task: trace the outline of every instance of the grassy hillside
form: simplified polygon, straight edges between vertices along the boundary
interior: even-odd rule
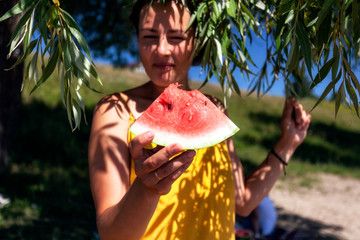
[[[94,212],[88,180],[87,159],[87,144],[93,108],[102,96],[112,92],[121,91],[142,83],[148,79],[145,75],[106,66],[99,66],[98,71],[104,83],[104,87],[97,86],[103,92],[99,94],[83,89],[86,103],[87,126],[84,122],[79,131],[71,132],[61,100],[58,83],[52,79],[30,96],[26,85],[23,95],[23,104],[20,111],[19,127],[16,136],[16,141],[11,158],[10,170],[0,178],[0,194],[11,200],[10,204],[0,207],[0,239],[93,239],[96,233]],[[334,118],[334,104],[326,102],[319,106],[312,112],[313,118],[307,139],[297,152],[288,167],[286,179],[300,179],[302,184],[311,185],[312,177],[321,171],[352,177],[360,178],[360,140],[360,121],[353,112],[343,107],[337,119]],[[258,163],[264,159],[280,134],[279,124],[284,99],[268,96],[258,99],[254,96],[244,97],[233,96],[230,100],[228,110],[230,117],[241,129],[234,137],[236,148],[247,173],[251,171]],[[209,85],[202,90],[222,98],[219,87]],[[309,111],[314,104],[314,100],[304,98],[302,102]],[[199,83],[193,83],[195,88]]]

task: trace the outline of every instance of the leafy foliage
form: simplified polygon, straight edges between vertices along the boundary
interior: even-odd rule
[[[81,117],[85,110],[85,104],[79,92],[80,87],[84,84],[89,88],[93,89],[90,82],[95,81],[101,83],[100,79],[95,69],[94,63],[92,62],[89,48],[74,19],[64,10],[60,8],[60,4],[58,0],[20,0],[17,4],[0,18],[0,22],[16,14],[24,13],[13,33],[10,43],[10,51],[8,57],[21,44],[23,44],[23,51],[20,57],[13,67],[22,62],[34,52],[25,69],[25,80],[35,84],[31,92],[35,91],[42,84],[47,81],[57,66],[61,79],[61,92],[63,103],[66,107],[70,126],[74,129],[80,127]],[[41,74],[39,74],[39,68],[41,68]],[[37,32],[40,36],[35,36]]]
[[[292,88],[291,76],[297,77],[299,72],[303,72],[302,66],[305,66],[306,74],[311,80],[311,89],[330,78],[329,83],[315,104],[314,108],[331,93],[335,96],[335,117],[342,103],[353,106],[359,118],[360,82],[353,69],[358,67],[360,36],[359,22],[360,18],[360,0],[303,1],[287,0],[192,0],[196,7],[191,19],[191,24],[197,22],[197,51],[204,54],[202,68],[208,74],[203,84],[204,86],[213,75],[217,78],[223,90],[224,96],[228,96],[232,91],[241,94],[238,81],[234,76],[235,70],[239,70],[243,77],[252,80],[250,92],[265,93],[278,81],[284,81],[287,90]],[[89,88],[91,79],[99,81],[86,42],[74,20],[67,12],[60,8],[58,0],[21,0],[17,5],[3,16],[0,21],[21,12],[25,13],[13,36],[11,43],[12,50],[23,41],[24,52],[19,62],[25,59],[36,48],[36,52],[26,69],[26,78],[36,82],[35,89],[50,76],[57,64],[62,63],[62,71],[63,100],[67,109],[70,123],[74,120],[75,128],[79,126],[83,104],[78,88],[84,82]],[[261,37],[266,43],[266,56],[259,72],[255,74],[251,69],[255,64],[249,52],[254,37]],[[101,3],[102,1],[91,1],[94,6],[103,6],[107,10],[113,3],[114,7],[130,5],[128,0]],[[39,79],[37,68],[37,58],[39,50],[42,57],[48,52],[50,57],[48,62],[43,63],[43,74]],[[92,17],[84,14],[83,19],[107,19],[105,11],[92,12]],[[123,30],[125,39],[132,39],[128,31]],[[39,38],[33,37],[36,28],[41,33]],[[96,23],[87,21],[83,24],[88,26]],[[130,44],[118,46],[120,48],[129,48]],[[112,47],[114,42],[110,40],[108,47]],[[271,80],[267,74],[272,71]],[[41,43],[45,44],[44,48],[39,47]],[[98,26],[105,25],[103,20]],[[102,47],[95,47],[103,51]],[[115,21],[110,21],[113,26]]]
[[[360,55],[359,47],[360,39],[360,31],[358,27],[360,10],[360,2],[356,0],[352,1],[328,0],[330,1],[299,1],[283,0],[281,1],[266,1],[266,9],[273,9],[272,15],[267,15],[268,22],[265,24],[271,27],[266,32],[271,35],[274,40],[275,45],[270,45],[269,50],[272,54],[271,59],[275,69],[281,69],[285,65],[283,72],[284,77],[287,82],[289,74],[299,67],[301,62],[305,62],[308,74],[311,78],[312,82],[311,88],[313,88],[324,80],[331,71],[331,80],[314,106],[315,107],[332,91],[336,94],[335,109],[335,116],[337,114],[341,103],[346,103],[354,107],[359,117],[359,104],[360,86],[359,81],[351,68],[358,67],[358,59]]]
[[[274,82],[282,78],[287,86],[291,85],[290,76],[296,76],[301,71],[301,66],[305,65],[312,82],[311,89],[318,85],[331,73],[331,80],[314,106],[315,107],[332,91],[336,94],[335,115],[337,114],[341,103],[346,103],[354,107],[359,118],[359,109],[360,83],[352,68],[358,66],[360,35],[359,23],[360,7],[359,1],[346,1],[334,0],[322,2],[313,0],[305,1],[283,0],[279,1],[237,0],[225,0],[221,1],[209,0],[200,2],[193,17],[198,23],[199,48],[205,48],[203,67],[210,73],[204,83],[213,75],[217,77],[225,93],[230,89],[240,94],[238,84],[233,74],[235,69],[240,69],[241,73],[248,78],[255,75],[250,93],[256,90],[258,94],[266,92],[273,86]],[[266,56],[259,75],[249,71],[249,65],[254,65],[248,50],[251,45],[253,34],[264,39],[266,43]],[[268,82],[267,69],[272,69],[273,76],[272,80]]]

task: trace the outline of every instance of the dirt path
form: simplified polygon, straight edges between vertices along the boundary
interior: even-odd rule
[[[286,179],[279,181],[273,190],[271,191],[270,196],[278,210],[278,221],[277,225],[285,229],[290,230],[297,229],[300,233],[300,239],[336,239],[349,240],[360,239],[360,180],[347,178],[326,174],[315,177],[315,183],[310,187],[298,187],[300,185]]]

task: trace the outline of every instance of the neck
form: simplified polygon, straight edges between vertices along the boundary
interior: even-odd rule
[[[152,81],[148,81],[150,82],[146,83],[146,88],[147,88],[149,92],[148,93],[149,98],[153,99],[154,100],[162,93],[167,86],[163,87],[164,86],[159,86],[155,85]],[[179,83],[179,88],[182,89],[190,91],[191,90],[189,86],[188,81],[184,82],[186,83]]]

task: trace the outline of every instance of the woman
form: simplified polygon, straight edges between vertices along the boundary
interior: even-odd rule
[[[150,6],[147,0],[136,2],[134,15],[138,38],[138,46],[141,59],[150,81],[142,86],[120,93],[108,96],[101,100],[95,109],[89,145],[89,160],[90,182],[95,205],[99,235],[104,239],[234,239],[235,213],[246,217],[268,193],[285,168],[279,157],[287,163],[295,150],[303,142],[311,118],[295,100],[286,100],[281,124],[282,135],[274,147],[274,153],[268,155],[267,159],[245,180],[240,162],[235,152],[233,143],[231,139],[206,149],[183,151],[180,145],[176,143],[163,147],[147,148],[155,136],[151,131],[134,137],[128,130],[129,126],[157,97],[169,84],[177,82],[185,89],[189,89],[187,74],[193,60],[196,41],[194,28],[186,31],[191,14],[180,2],[171,1],[161,4],[156,1]],[[212,99],[217,105],[221,105],[220,101]],[[296,120],[291,117],[294,111]]]

